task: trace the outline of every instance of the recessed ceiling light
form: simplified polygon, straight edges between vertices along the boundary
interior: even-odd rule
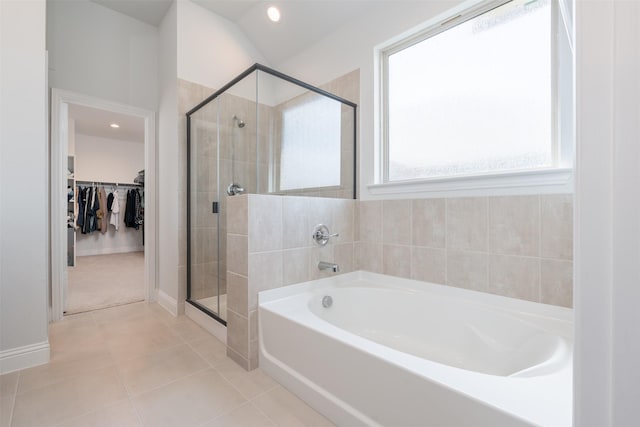
[[[118,128],[120,127],[119,124],[115,123],[111,123],[110,126],[112,128]]]
[[[281,16],[280,12],[278,8],[274,6],[268,7],[267,14],[270,20],[274,22],[278,22],[279,21]]]

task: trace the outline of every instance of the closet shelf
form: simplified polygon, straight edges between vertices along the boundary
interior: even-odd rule
[[[131,183],[113,182],[95,181],[81,180],[77,180],[75,181],[77,185],[106,185],[119,186],[140,187],[144,187],[144,184]]]

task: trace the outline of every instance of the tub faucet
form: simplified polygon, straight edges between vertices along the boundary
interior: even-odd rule
[[[318,265],[319,270],[330,270],[335,273],[339,272],[340,270],[339,265],[334,263],[329,263],[324,261],[320,261]]]

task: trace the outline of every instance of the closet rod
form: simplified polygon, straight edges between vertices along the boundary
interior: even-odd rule
[[[94,181],[80,180],[76,180],[75,182],[77,186],[78,184],[85,185],[105,185],[118,186],[139,187],[144,187],[144,184],[132,183],[124,183],[112,182]]]

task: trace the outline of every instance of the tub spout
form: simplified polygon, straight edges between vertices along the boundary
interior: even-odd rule
[[[320,261],[318,265],[319,270],[330,270],[335,273],[339,272],[340,270],[339,265],[334,263],[330,263],[322,261]]]

